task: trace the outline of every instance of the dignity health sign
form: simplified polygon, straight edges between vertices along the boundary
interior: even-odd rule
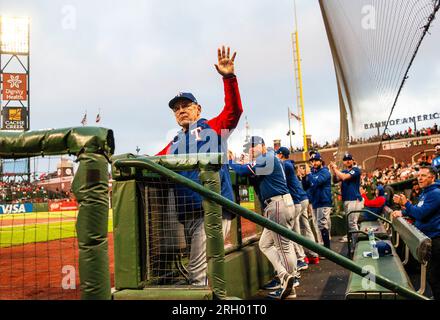
[[[3,101],[18,100],[27,100],[27,74],[3,73]]]
[[[33,212],[33,204],[31,203],[17,203],[15,204],[0,204],[0,214],[12,214],[25,213],[29,213]]]

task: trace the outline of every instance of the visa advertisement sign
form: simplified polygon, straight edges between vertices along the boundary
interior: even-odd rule
[[[14,204],[0,204],[0,214],[14,214],[25,213],[29,213],[33,212],[33,204],[31,203],[16,203]]]

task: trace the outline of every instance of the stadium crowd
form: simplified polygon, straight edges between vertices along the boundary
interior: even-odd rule
[[[0,181],[0,203],[14,203],[31,202],[38,203],[47,202],[48,200],[65,199],[71,199],[71,193],[67,191],[64,191],[57,189],[55,191],[47,190],[42,186],[39,186],[37,182],[32,183],[25,181],[15,182],[10,182]]]
[[[437,124],[435,123],[432,127],[424,128],[418,130],[414,130],[410,127],[406,130],[397,132],[392,134],[388,132],[382,135],[382,141],[398,140],[402,139],[435,135],[440,133],[439,129]],[[355,145],[359,144],[372,143],[381,141],[381,135],[375,135],[365,138],[357,138],[351,137],[349,141],[349,145]],[[323,145],[312,141],[312,149],[325,149],[334,148],[339,146],[339,141],[335,141],[331,143],[327,142]],[[294,151],[298,152],[302,152],[304,148],[298,148]]]

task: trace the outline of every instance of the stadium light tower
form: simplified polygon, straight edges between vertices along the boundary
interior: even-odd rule
[[[30,124],[30,97],[29,93],[30,57],[30,21],[29,17],[0,16],[0,75],[2,79],[1,83],[2,94],[0,98],[1,127],[2,130],[24,131],[29,130]]]
[[[30,21],[28,17],[20,17],[0,16],[0,51],[4,54],[16,54],[29,55],[29,35]]]
[[[30,34],[30,17],[2,16],[0,18],[0,87],[1,91],[0,100],[0,130],[15,131],[26,131],[30,129]],[[30,169],[29,161],[24,167],[27,167],[27,172],[11,172],[9,173],[20,175],[29,175]],[[4,162],[2,168],[0,175],[4,173],[5,167]]]

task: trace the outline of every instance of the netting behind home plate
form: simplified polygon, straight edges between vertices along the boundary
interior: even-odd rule
[[[78,246],[75,227],[77,216],[77,203],[71,191],[71,185],[76,169],[76,165],[70,157],[38,157],[29,159],[7,160],[2,160],[0,175],[0,299],[79,299]]]

